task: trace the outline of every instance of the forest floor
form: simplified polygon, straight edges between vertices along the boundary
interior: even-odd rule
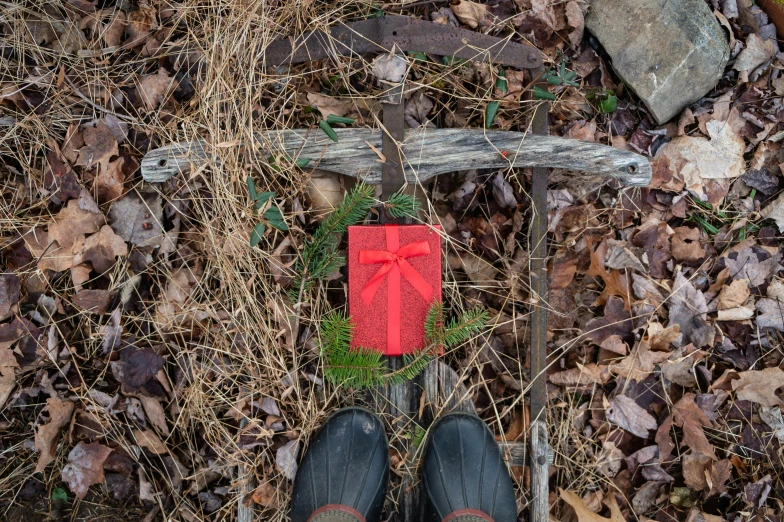
[[[381,4],[369,1],[267,0],[57,0],[0,2],[0,369],[0,520],[161,520],[236,520],[239,502],[254,508],[262,520],[284,520],[297,462],[310,436],[334,409],[361,400],[360,394],[324,380],[318,329],[321,316],[346,304],[346,269],[341,269],[293,303],[290,289],[297,257],[327,208],[343,197],[346,180],[314,175],[279,156],[255,153],[253,133],[273,129],[313,128],[330,114],[353,118],[353,126],[378,128],[382,90],[370,73],[374,56],[344,57],[264,70],[260,62],[265,45],[281,37],[386,13],[408,15],[526,41],[543,51],[554,80],[549,86],[551,134],[612,145],[651,157],[655,177],[648,188],[623,190],[613,181],[553,170],[548,195],[550,230],[548,421],[555,454],[550,485],[554,521],[783,520],[784,419],[782,413],[784,304],[779,227],[784,227],[782,188],[784,63],[764,13],[747,1],[708,2],[731,35],[731,58],[717,87],[666,125],[657,125],[637,98],[615,76],[604,53],[583,27],[588,1],[494,0],[487,7],[464,0]],[[530,173],[520,169],[459,171],[417,188],[426,203],[421,219],[444,227],[444,302],[454,313],[482,306],[491,315],[485,332],[442,356],[467,385],[479,413],[500,441],[525,438],[530,314],[528,237]],[[498,66],[409,53],[406,120],[409,126],[484,128],[490,102],[500,102],[491,129],[527,131],[533,110],[527,75],[506,67],[506,89],[498,88]],[[212,153],[205,163],[160,185],[143,182],[139,162],[149,150],[198,137],[208,141]],[[250,176],[281,211],[285,227],[268,226],[256,246],[249,245],[256,220],[245,179]],[[522,520],[527,520],[530,479],[525,468],[512,468]],[[754,68],[740,69],[737,58],[746,50]],[[241,495],[248,477],[256,490]]]

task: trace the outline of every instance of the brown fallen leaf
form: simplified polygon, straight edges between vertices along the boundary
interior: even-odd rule
[[[3,345],[6,343],[0,343],[0,408],[2,408],[10,395],[15,386],[16,380],[15,370],[19,365],[10,347]]]
[[[559,488],[559,494],[561,499],[572,507],[576,513],[578,522],[626,522],[618,506],[613,493],[611,491],[607,497],[607,504],[610,509],[611,514],[610,518],[605,518],[590,510],[583,500],[576,494]]]
[[[85,261],[90,263],[95,271],[99,273],[103,273],[109,270],[115,263],[116,257],[128,254],[128,250],[127,245],[123,239],[115,233],[110,226],[104,225],[98,233],[88,236],[84,242],[83,252],[74,258],[74,263],[77,265]]]
[[[572,282],[577,270],[578,257],[572,252],[559,252],[555,257],[552,270],[550,272],[549,289],[563,289],[568,287]]]
[[[654,282],[651,278],[636,273],[632,273],[634,294],[645,303],[655,308],[659,307],[664,302],[664,298],[659,287]]]
[[[725,484],[731,477],[733,467],[731,461],[726,459],[712,463],[710,470],[710,488],[705,498],[708,498],[717,495],[721,495],[727,491]]]
[[[72,304],[81,310],[100,315],[106,313],[110,304],[112,296],[108,290],[100,289],[89,289],[82,290],[72,297]]]
[[[608,248],[606,253],[604,262],[606,267],[618,270],[630,269],[639,271],[641,273],[645,274],[647,271],[636,253],[632,249],[639,252],[641,249],[632,246],[626,241],[611,239],[608,242]]]
[[[709,442],[703,431],[703,427],[712,425],[710,421],[695,402],[695,393],[687,393],[673,406],[672,417],[675,424],[683,428],[683,437],[682,444],[691,448],[693,451],[717,460],[714,448]]]
[[[295,439],[287,443],[279,448],[276,453],[276,469],[282,473],[287,479],[293,481],[295,477],[298,468],[297,461],[297,457],[299,446],[299,439]]]
[[[125,162],[125,158],[118,158],[108,164],[107,168],[101,168],[94,178],[93,187],[98,201],[102,203],[112,201],[118,199],[122,196],[124,187],[125,175],[123,168]]]
[[[745,161],[743,155],[746,147],[743,137],[737,134],[730,125],[721,121],[713,120],[705,123],[710,139],[692,136],[679,136],[662,146],[657,152],[652,162],[653,171],[663,168],[682,179],[687,189],[701,199],[715,205],[719,203],[729,189],[728,179],[736,178],[745,172]]]
[[[118,380],[123,383],[133,388],[138,388],[143,386],[153,378],[163,367],[164,362],[163,358],[159,355],[150,346],[143,346],[127,345],[122,350],[120,354],[120,362],[112,367],[119,371]]]
[[[647,332],[651,350],[656,351],[664,351],[669,352],[671,349],[671,344],[675,342],[680,335],[680,326],[676,324],[667,326],[666,328],[657,322],[648,323]]]
[[[745,400],[768,407],[777,406],[784,406],[784,402],[776,395],[775,391],[784,385],[784,372],[778,367],[773,367],[762,370],[750,370],[737,373],[737,378],[731,381],[732,390],[736,393],[737,400]]]
[[[155,398],[139,394],[138,397],[149,420],[156,429],[165,436],[168,437],[171,433],[167,423],[164,409],[160,402]]]
[[[629,355],[616,364],[609,365],[610,370],[617,375],[640,382],[653,372],[656,366],[669,358],[671,354],[669,351],[652,351],[649,339],[642,339],[632,351]]]
[[[617,296],[623,299],[623,310],[631,310],[631,295],[626,274],[620,271],[616,270],[611,273],[605,268],[604,261],[609,244],[605,238],[594,251],[592,241],[588,235],[586,241],[590,254],[590,266],[586,274],[591,277],[600,278],[604,282],[605,286],[601,293],[592,304],[592,306],[599,306],[608,302],[611,297]]]
[[[116,234],[126,241],[141,247],[150,246],[160,246],[165,236],[162,226],[163,218],[163,208],[160,193],[140,193],[135,190],[130,190],[122,199],[115,201],[109,212],[110,225]]]
[[[612,378],[607,366],[599,366],[594,363],[590,363],[586,365],[578,365],[578,367],[548,375],[550,382],[556,385],[566,387],[583,386],[595,384],[604,385]]]
[[[402,56],[398,54],[384,53],[375,58],[372,63],[371,71],[374,77],[380,81],[385,81],[397,84],[401,82],[405,76],[409,66],[409,62]],[[411,102],[409,101],[405,110],[409,110],[408,106]]]
[[[91,485],[103,483],[104,479],[103,464],[113,450],[96,442],[88,444],[81,442],[68,454],[68,463],[62,470],[61,477],[78,499],[84,499]]]
[[[345,191],[341,185],[340,176],[334,173],[316,169],[309,175],[306,191],[310,200],[310,209],[313,214],[314,219],[321,219],[331,212],[343,199]]]
[[[0,274],[0,322],[12,316],[17,310],[17,304],[19,300],[19,294],[21,285],[19,277],[16,274],[9,273],[5,274]]]
[[[266,507],[275,507],[279,504],[276,500],[278,490],[268,482],[263,482],[252,492],[252,501],[256,504]]]
[[[624,356],[628,354],[628,346],[619,335],[611,335],[604,340],[598,345],[603,349]]]
[[[307,93],[307,101],[309,105],[317,109],[320,113],[323,119],[327,119],[329,115],[333,115],[341,117],[346,115],[354,110],[354,104],[349,100],[343,100],[316,93]]]
[[[583,38],[585,27],[584,16],[579,4],[577,1],[572,0],[566,3],[565,12],[568,26],[574,29],[568,33],[569,40],[574,48],[578,48]]]
[[[672,425],[673,423],[672,416],[668,416],[663,423],[659,426],[655,437],[655,441],[659,451],[659,463],[667,461],[675,448],[675,444],[673,442],[670,434],[672,430]]]
[[[706,475],[713,461],[712,457],[698,453],[688,453],[682,456],[682,468],[684,481],[688,487],[695,491],[702,491],[708,487]]]
[[[673,228],[674,234],[671,239],[671,251],[674,258],[679,261],[687,263],[696,263],[705,257],[707,252],[700,242],[701,236],[701,232],[699,228],[694,228],[683,226]]]
[[[767,282],[780,268],[779,262],[780,256],[777,249],[764,246],[752,243],[745,248],[740,249],[734,248],[723,257],[726,265],[729,270],[729,275],[734,279],[745,278],[749,280],[749,287],[752,288],[760,286]]]
[[[750,319],[754,316],[755,310],[752,306],[741,306],[724,310],[719,310],[716,319],[718,321],[744,321]]]
[[[718,297],[718,301],[717,306],[719,310],[728,310],[743,305],[750,295],[749,284],[749,280],[745,278],[741,279],[738,279],[727,285],[722,288]]]
[[[784,301],[777,299],[763,298],[756,301],[756,308],[760,313],[757,318],[757,325],[762,328],[774,328],[780,331],[784,331]]]
[[[661,363],[661,371],[663,376],[670,381],[687,388],[695,387],[697,384],[695,373],[693,371],[694,366],[708,355],[707,352],[695,349],[693,345],[688,345],[676,351],[668,360]]]
[[[464,24],[473,29],[486,24],[490,16],[489,12],[486,5],[468,0],[457,0],[449,5],[455,16]]]
[[[164,294],[164,299],[158,302],[156,309],[157,316],[162,324],[169,325],[177,322],[180,317],[180,313],[196,287],[199,281],[200,271],[199,267],[192,268],[186,265],[183,265],[173,271],[171,276],[167,284]]]
[[[47,422],[41,425],[35,426],[35,447],[40,453],[37,465],[36,464],[35,473],[43,472],[48,464],[55,460],[56,453],[56,449],[61,430],[69,424],[75,407],[73,403],[54,397],[47,398],[47,405],[44,411],[48,414],[49,418]]]
[[[481,284],[486,286],[492,283],[499,272],[493,265],[480,257],[471,253],[460,256],[453,254],[448,257],[450,269],[459,269],[463,270],[471,281],[476,284]]]
[[[168,449],[155,432],[148,429],[142,431],[137,429],[133,433],[136,444],[149,450],[156,455],[160,455],[168,453]]]
[[[71,199],[68,203],[53,219],[49,224],[48,229],[48,241],[56,241],[61,249],[70,254],[72,249],[76,243],[84,240],[85,235],[97,232],[101,226],[105,223],[105,218],[101,213],[83,209],[78,200]]]
[[[611,400],[607,410],[607,420],[612,423],[633,434],[644,439],[649,438],[649,431],[658,429],[658,425],[654,417],[632,399],[623,395],[617,395]]]
[[[747,82],[749,74],[755,69],[766,62],[771,59],[778,50],[775,40],[764,39],[752,31],[746,40],[746,46],[737,57],[732,68],[742,74],[741,82]]]
[[[631,313],[624,308],[624,301],[615,297],[611,297],[608,301],[604,309],[604,316],[599,318],[595,318],[586,323],[585,330],[585,334],[593,343],[600,344],[610,336],[617,335],[626,339],[630,339],[633,327],[633,322],[631,318]]]
[[[100,171],[106,171],[109,167],[110,160],[119,154],[118,143],[111,130],[102,122],[99,121],[91,125],[86,125],[82,132],[82,138],[85,145],[78,149],[78,157],[75,165],[84,167],[89,169],[97,165]]]
[[[171,78],[166,70],[161,67],[156,74],[142,75],[139,84],[139,90],[140,96],[147,111],[152,111],[158,108],[163,102],[169,92],[174,89],[176,82]]]
[[[699,348],[713,344],[714,334],[713,326],[707,322],[707,314],[708,308],[705,296],[702,292],[696,289],[692,283],[679,272],[676,276],[670,298],[670,307],[669,312],[670,324],[678,324],[683,335],[684,342],[693,344]]]

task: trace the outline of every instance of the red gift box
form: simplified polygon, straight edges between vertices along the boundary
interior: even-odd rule
[[[425,347],[424,322],[431,304],[441,300],[441,245],[440,226],[399,225],[371,225],[367,226],[352,226],[348,228],[349,311],[354,327],[352,347],[370,348],[391,356],[395,356],[413,352]]]

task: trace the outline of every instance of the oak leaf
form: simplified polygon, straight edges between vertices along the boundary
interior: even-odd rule
[[[75,257],[74,263],[79,264],[84,261],[90,262],[94,270],[99,273],[103,273],[109,270],[115,263],[117,256],[128,255],[128,250],[127,245],[123,239],[115,233],[110,226],[104,225],[98,233],[90,235],[85,239],[83,253]]]
[[[59,246],[66,254],[70,254],[75,244],[84,239],[85,235],[97,232],[101,226],[105,223],[105,219],[102,214],[81,208],[79,201],[71,199],[68,203],[54,218],[49,224],[48,229],[48,240],[57,242]]]
[[[47,404],[44,411],[49,415],[48,421],[41,425],[37,425],[35,429],[35,447],[40,453],[38,462],[35,469],[35,473],[43,472],[48,464],[55,460],[57,443],[62,429],[69,424],[74,408],[74,404],[69,401],[62,400],[56,397],[51,397],[47,399]]]
[[[592,306],[599,306],[608,302],[611,297],[618,296],[623,300],[624,310],[631,310],[630,290],[627,277],[625,273],[616,270],[611,273],[605,268],[604,261],[608,247],[608,243],[606,239],[602,241],[594,252],[591,238],[587,236],[586,241],[590,254],[590,265],[586,275],[596,278],[600,278],[604,282],[605,286],[601,293],[592,304]]]
[[[111,130],[102,122],[99,121],[93,125],[86,126],[82,131],[82,136],[85,146],[78,149],[78,157],[75,165],[84,167],[88,169],[98,165],[101,172],[107,170],[111,159],[119,154],[118,143]]]
[[[683,427],[683,439],[682,444],[690,447],[693,451],[717,460],[713,446],[708,441],[703,430],[703,426],[711,426],[711,422],[695,402],[695,393],[687,393],[673,406],[673,422],[678,426]]]
[[[125,159],[121,157],[109,163],[107,168],[100,169],[94,179],[93,188],[99,202],[106,202],[121,198],[123,192],[125,177],[123,170]]]
[[[583,500],[575,493],[559,489],[559,494],[562,499],[573,508],[577,516],[578,522],[625,522],[625,517],[623,516],[612,492],[607,497],[607,505],[609,506],[611,514],[610,518],[605,518],[590,510]]]
[[[775,391],[784,385],[784,372],[778,367],[773,367],[762,370],[750,370],[737,373],[737,379],[731,381],[732,390],[736,393],[737,400],[745,400],[768,407],[777,406],[783,406],[784,402],[776,395]]]

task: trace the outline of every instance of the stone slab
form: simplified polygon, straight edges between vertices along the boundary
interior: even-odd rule
[[[729,58],[728,38],[704,0],[593,0],[585,20],[587,28],[596,36],[612,59],[612,67],[623,81],[644,103],[658,123],[663,123],[678,115],[685,107],[701,98],[714,87],[722,75]]]

